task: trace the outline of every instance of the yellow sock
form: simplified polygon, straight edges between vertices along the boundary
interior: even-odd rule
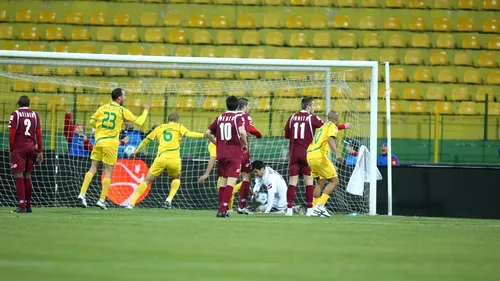
[[[228,206],[228,209],[231,210],[233,209],[234,203],[235,194],[238,193],[241,187],[241,182],[239,183],[234,186],[232,196]]]
[[[318,198],[318,203],[324,205],[325,205],[330,197],[330,195],[323,193],[319,199]]]
[[[217,185],[216,189],[218,190],[220,187],[221,177],[218,177]]]
[[[179,189],[180,185],[180,179],[174,179],[171,184],[170,191],[168,197],[168,199],[172,200],[176,194]]]
[[[83,183],[81,187],[81,189],[80,193],[85,195],[91,182],[93,178],[94,174],[89,172],[88,171],[85,175]]]
[[[313,197],[313,207],[315,207],[317,205],[319,198],[317,198]]]
[[[100,196],[100,200],[104,201],[106,199],[111,183],[111,179],[109,178],[104,178],[102,182],[102,190]]]
[[[136,203],[140,196],[143,194],[147,187],[147,183],[145,182],[141,182],[134,193],[133,197],[130,203],[131,205],[135,206]]]

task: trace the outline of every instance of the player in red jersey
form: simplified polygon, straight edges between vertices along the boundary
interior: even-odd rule
[[[33,188],[31,178],[31,172],[34,170],[35,160],[38,165],[43,161],[42,147],[42,135],[39,115],[35,112],[29,109],[30,99],[24,95],[19,98],[18,103],[19,108],[11,114],[9,122],[9,137],[11,161],[11,172],[13,173],[19,205],[17,209],[11,212],[20,213],[32,213],[31,201]],[[38,149],[38,156],[36,152]]]
[[[252,173],[250,153],[248,148],[248,152],[243,154],[242,158],[241,169],[241,175],[242,179],[241,186],[239,193],[240,198],[238,212],[240,214],[244,214],[248,215],[252,213],[246,208],[247,201],[246,203],[247,198],[251,193],[250,187],[251,171]],[[248,133],[260,138],[263,136],[261,134],[253,125],[252,119],[249,114],[250,106],[248,99],[244,98],[240,98],[238,107],[237,111],[243,113],[243,117],[245,122],[245,128]],[[249,143],[249,139],[247,139],[247,143]]]
[[[228,210],[228,203],[232,196],[233,188],[240,175],[241,169],[241,163],[243,154],[248,152],[248,148],[247,135],[245,127],[245,121],[242,113],[236,111],[239,103],[238,98],[234,96],[231,96],[226,99],[226,104],[228,111],[218,116],[212,124],[208,128],[205,134],[216,146],[217,151],[218,171],[218,176],[221,177],[220,186],[218,193],[219,199],[219,210],[216,217],[230,217]]]

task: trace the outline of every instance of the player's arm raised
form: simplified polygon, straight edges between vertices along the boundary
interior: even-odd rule
[[[192,132],[190,131],[182,125],[181,124],[180,131],[182,136],[190,138],[202,138],[206,137],[206,134],[196,132]]]
[[[150,106],[146,104],[144,104],[143,107],[144,109],[142,114],[138,117],[137,117],[133,114],[128,109],[124,108],[124,112],[123,112],[125,120],[127,120],[139,126],[142,126],[146,120],[149,112]]]
[[[255,138],[262,138],[262,134],[254,127],[252,120],[250,116],[248,116],[248,119],[249,123],[245,125],[246,130],[248,133],[253,135],[257,137]]]
[[[155,129],[148,134],[146,138],[143,139],[139,145],[136,150],[136,154],[140,153],[141,150],[145,147],[152,141],[156,138],[158,131],[160,127],[156,127]]]

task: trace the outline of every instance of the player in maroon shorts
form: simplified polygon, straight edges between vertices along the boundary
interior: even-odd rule
[[[219,201],[219,210],[216,217],[230,217],[228,210],[228,204],[232,196],[233,189],[236,182],[240,175],[242,155],[248,151],[247,135],[245,127],[245,121],[242,113],[236,111],[239,103],[238,98],[234,96],[231,96],[226,99],[226,104],[228,111],[218,116],[212,124],[208,128],[205,134],[215,145],[216,143],[218,167],[218,176],[221,177],[220,186],[218,193]]]
[[[242,179],[241,186],[239,193],[240,198],[238,212],[240,214],[244,214],[248,215],[252,213],[246,208],[247,201],[246,203],[247,198],[251,193],[250,186],[251,172],[252,172],[250,155],[249,148],[248,152],[243,154],[242,158],[241,169],[241,175]],[[238,107],[237,111],[243,113],[245,124],[245,128],[248,133],[260,138],[262,137],[261,133],[253,126],[252,119],[249,114],[250,107],[248,99],[244,98],[240,98]],[[247,138],[247,144],[249,141]]]
[[[35,112],[29,109],[30,99],[24,95],[19,98],[18,103],[19,108],[11,114],[9,122],[9,137],[11,161],[11,172],[13,173],[19,205],[17,209],[11,212],[18,213],[32,213],[31,207],[32,189],[31,172],[34,170],[35,160],[38,165],[43,161],[42,146],[42,135],[39,115]],[[35,154],[38,148],[38,155]]]

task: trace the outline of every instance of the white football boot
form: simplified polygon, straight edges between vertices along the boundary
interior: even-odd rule
[[[107,207],[105,202],[101,200],[98,200],[96,204],[98,206],[102,209],[105,210],[107,210]]]
[[[285,216],[293,216],[293,208],[287,208],[287,210],[285,214]]]
[[[321,204],[317,204],[315,208],[313,210],[313,216],[320,217],[331,217],[331,214],[326,210],[325,206]]]
[[[252,211],[251,213],[246,207],[244,208],[238,208],[237,211],[238,214],[253,215]]]
[[[87,206],[87,203],[85,195],[80,193],[78,197],[76,198],[79,199],[81,204],[83,208],[87,208],[88,204]]]

